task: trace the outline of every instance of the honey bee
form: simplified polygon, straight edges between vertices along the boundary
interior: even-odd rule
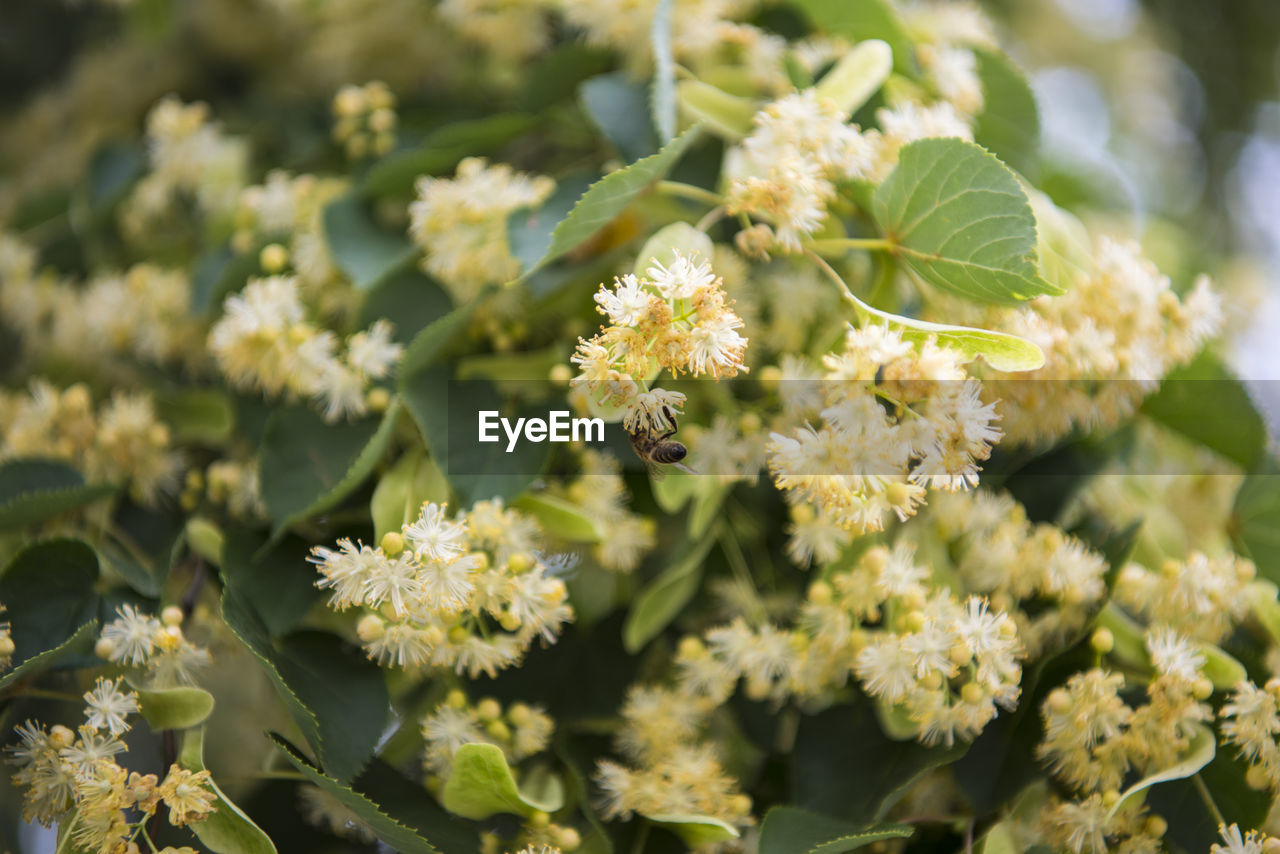
[[[688,473],[697,474],[694,470],[681,462],[687,455],[688,451],[685,445],[670,438],[679,430],[676,419],[668,407],[664,407],[663,411],[672,428],[664,432],[643,428],[635,432],[626,431],[635,453],[646,465],[651,474],[657,478],[665,476],[658,465],[670,465]]]

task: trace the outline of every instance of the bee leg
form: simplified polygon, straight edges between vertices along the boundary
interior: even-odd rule
[[[668,439],[678,431],[678,425],[675,417],[668,406],[663,405],[663,411],[667,420],[671,425],[671,429],[657,437],[661,441]]]

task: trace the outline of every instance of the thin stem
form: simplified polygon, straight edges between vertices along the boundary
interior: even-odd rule
[[[642,854],[648,835],[650,826],[648,820],[642,822],[640,827],[636,834],[631,850],[631,854]]]
[[[1192,779],[1202,798],[1218,825],[1226,825],[1224,817],[1215,802],[1210,792],[1202,779],[1200,773],[1192,774]]]
[[[725,200],[718,194],[696,186],[679,182],[663,180],[656,185],[656,191],[692,201],[702,202],[714,206],[721,206]]]
[[[711,227],[725,217],[726,211],[724,206],[721,205],[714,208],[701,218],[695,226],[698,231],[705,233]]]
[[[757,622],[764,623],[767,615],[750,571],[747,561],[735,534],[730,527],[721,527],[719,538],[723,550],[736,577],[746,590],[750,591],[753,597],[753,610]]]
[[[15,696],[20,696],[24,698],[45,699],[57,700],[75,703],[83,703],[83,697],[69,693],[35,688],[29,688],[15,693]]]
[[[858,250],[875,251],[893,251],[897,245],[891,240],[884,238],[834,238],[817,240],[808,243],[806,248],[818,251]]]
[[[845,298],[856,306],[860,306],[860,302],[853,294],[837,271],[824,259],[810,249],[806,248],[803,252],[816,263],[841,290]]]

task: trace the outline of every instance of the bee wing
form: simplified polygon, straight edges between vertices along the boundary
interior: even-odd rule
[[[681,462],[672,463],[673,467],[689,474],[695,475],[699,474],[696,470]]]

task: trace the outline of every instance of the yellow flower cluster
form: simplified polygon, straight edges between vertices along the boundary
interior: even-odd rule
[[[147,136],[151,170],[139,181],[122,209],[122,225],[126,233],[137,241],[169,212],[180,197],[192,198],[200,210],[208,216],[224,216],[232,211],[241,188],[245,185],[248,168],[248,146],[244,140],[227,136],[210,119],[208,105],[200,102],[187,104],[171,94],[155,105],[147,116]]]
[[[300,297],[298,279],[292,275],[251,279],[242,291],[226,298],[223,315],[210,331],[207,343],[223,374],[237,387],[260,389],[270,396],[285,394],[321,401],[327,421],[366,414],[370,407],[367,391],[372,382],[386,377],[404,349],[392,339],[392,325],[386,320],[377,320],[366,330],[354,333],[341,342],[337,335],[310,322]]]
[[[743,323],[730,306],[721,281],[708,264],[677,253],[669,266],[655,260],[644,278],[629,273],[616,279],[612,290],[602,285],[595,296],[598,311],[609,319],[609,324],[589,340],[580,339],[571,361],[580,371],[570,384],[591,405],[622,413],[623,426],[630,432],[672,429],[671,416],[679,414],[685,399],[682,393],[648,388],[648,382],[664,368],[676,376],[686,372],[695,377],[730,378],[746,370],[743,361],[748,341],[738,332]]]
[[[1248,780],[1258,788],[1268,787],[1280,791],[1280,744],[1276,743],[1280,735],[1280,680],[1272,679],[1262,688],[1249,681],[1240,683],[1233,692],[1229,702],[1221,708],[1222,733],[1226,741],[1237,746],[1239,753],[1249,764]]]
[[[485,698],[472,705],[463,691],[455,689],[449,693],[441,704],[421,721],[421,731],[425,743],[424,766],[427,772],[435,776],[437,785],[447,778],[452,768],[454,755],[461,745],[476,743],[492,744],[501,748],[509,763],[513,765],[547,749],[554,727],[552,719],[539,707],[517,702],[504,709],[496,699]]]
[[[1104,576],[1108,567],[1105,559],[1057,526],[1045,523],[1031,524],[1023,507],[1005,494],[976,491],[970,494],[940,494],[932,501],[928,515],[936,533],[953,556],[955,568],[968,589],[989,597],[995,607],[1014,616],[1019,635],[1029,654],[1036,656],[1059,645],[1084,628],[1087,619],[1098,609],[1106,590]]]
[[[495,500],[479,502],[460,519],[449,520],[442,505],[425,503],[417,519],[384,536],[378,548],[340,539],[336,550],[317,546],[310,557],[322,576],[316,585],[331,590],[330,606],[338,610],[359,606],[368,609],[356,629],[370,657],[384,665],[418,671],[430,667],[448,667],[474,678],[482,672],[494,677],[499,670],[518,663],[536,637],[552,643],[563,624],[573,618],[564,581],[552,575],[537,550],[540,531],[535,522]]]
[[[1205,724],[1213,719],[1212,708],[1204,702],[1212,694],[1213,685],[1202,673],[1205,659],[1195,643],[1169,628],[1148,629],[1144,641],[1156,673],[1147,685],[1147,702],[1133,709],[1119,696],[1125,678],[1098,668],[1076,673],[1048,695],[1041,709],[1045,734],[1036,754],[1048,763],[1057,777],[1078,795],[1075,801],[1052,800],[1043,807],[1040,824],[1053,840],[1075,852],[1108,850],[1107,840],[1117,841],[1128,836],[1127,846],[1137,845],[1143,837],[1158,837],[1163,823],[1156,816],[1143,823],[1141,809],[1126,802],[1126,808],[1112,812],[1119,798],[1118,790],[1130,768],[1146,774],[1168,768],[1184,754],[1196,738],[1213,737]]]
[[[967,357],[930,339],[917,346],[883,325],[848,330],[842,352],[823,357],[826,371],[810,413],[791,413],[818,416],[824,423],[816,428],[808,423],[785,434],[774,432],[769,450],[769,469],[792,505],[807,505],[829,528],[845,530],[845,536],[834,535],[835,545],[849,542],[849,536],[882,529],[890,512],[903,522],[915,514],[929,488],[954,491],[977,486],[980,465],[1000,437],[994,405],[979,400],[980,386],[965,373]],[[833,535],[813,529],[815,537],[821,533],[827,546],[821,549],[817,542],[793,546],[795,556],[829,555]]]
[[[626,573],[632,572],[656,543],[656,525],[654,519],[631,512],[627,506],[630,496],[617,459],[609,454],[587,448],[581,455],[581,474],[565,486],[565,497],[577,505],[599,530],[608,534],[592,547],[592,557],[604,569]]]
[[[0,234],[0,310],[20,334],[24,353],[35,362],[61,360],[103,371],[112,366],[111,357],[124,356],[159,365],[181,364],[194,367],[202,362],[205,355],[199,346],[201,325],[190,313],[190,284],[187,274],[148,263],[136,264],[126,271],[98,274],[82,283],[36,271],[34,252],[18,238]]]
[[[118,391],[95,412],[88,387],[80,382],[60,391],[43,380],[32,381],[29,395],[0,393],[0,459],[41,457],[66,461],[83,473],[89,483],[129,484],[135,498],[153,504],[163,492],[174,490],[181,464],[178,454],[172,448],[168,426],[157,420],[150,395]]]
[[[139,711],[136,694],[120,690],[119,680],[99,679],[93,690],[84,695],[86,721],[76,733],[61,724],[48,728],[31,720],[15,728],[20,740],[8,749],[11,763],[19,768],[12,779],[24,788],[24,819],[49,826],[55,821],[66,824],[67,833],[80,849],[103,854],[124,853],[141,826],[151,819],[162,803],[167,806],[169,822],[176,827],[201,822],[214,810],[216,799],[208,771],[193,772],[173,764],[162,781],[155,775],[130,772],[114,758],[128,749],[118,737],[130,728],[128,716]]]
[[[632,686],[622,709],[623,725],[616,738],[616,748],[631,762],[630,767],[610,760],[599,761],[596,778],[605,796],[604,817],[628,819],[634,812],[644,816],[707,815],[740,828],[752,824],[750,797],[738,791],[738,782],[725,770],[712,745],[699,739],[705,724],[705,710],[692,705],[682,693],[655,686]]]
[[[691,708],[714,707],[728,699],[739,679],[744,679],[747,697],[779,703],[793,696],[810,708],[827,705],[854,674],[869,694],[883,701],[885,710],[901,717],[905,728],[927,744],[973,739],[997,713],[997,706],[1012,708],[1019,695],[1022,651],[1014,621],[1008,614],[991,610],[986,600],[974,595],[961,602],[947,590],[930,589],[930,569],[917,563],[911,546],[900,545],[891,550],[880,545],[869,550],[852,567],[832,572],[827,579],[812,583],[793,629],[784,631],[767,624],[754,628],[741,618],[706,632],[704,639],[689,636],[682,641],[676,660],[679,686]]]
[[[395,148],[397,117],[395,110],[396,97],[383,81],[372,81],[362,86],[349,84],[340,88],[333,98],[332,108],[335,121],[332,132],[334,139],[353,161],[371,155],[383,155]]]
[[[207,650],[194,644],[186,638],[181,626],[184,620],[183,610],[176,606],[165,607],[159,618],[141,611],[127,603],[117,609],[117,617],[103,627],[94,652],[102,659],[145,673],[149,686],[160,688],[194,683],[194,674],[209,665],[211,660]]]
[[[1116,580],[1115,599],[1152,623],[1170,626],[1188,637],[1210,643],[1218,643],[1230,633],[1246,613],[1248,598],[1244,591],[1257,574],[1252,561],[1230,555],[1212,558],[1195,551],[1185,560],[1166,560],[1157,574],[1134,562],[1127,565]]]
[[[410,206],[410,236],[426,253],[422,263],[423,269],[437,278],[458,304],[468,302],[487,284],[509,282],[520,273],[520,262],[511,255],[507,234],[507,220],[514,211],[539,205],[555,190],[555,182],[552,178],[515,172],[505,164],[490,166],[484,158],[471,157],[460,161],[454,179],[419,177],[416,184],[417,199]]]
[[[262,184],[246,187],[240,194],[234,217],[234,232],[230,243],[239,252],[248,252],[257,243],[267,240],[276,241],[263,247],[260,253],[260,266],[268,273],[281,273],[289,264],[308,295],[320,299],[337,300],[344,291],[333,286],[338,275],[323,233],[323,213],[325,206],[347,187],[345,180],[307,174],[293,175],[283,170],[271,170]]]
[[[981,326],[1018,335],[1037,344],[1045,354],[1045,365],[1036,371],[1013,374],[994,391],[1004,402],[1004,427],[1011,442],[1026,443],[1055,441],[1075,429],[1097,430],[1113,427],[1129,416],[1171,369],[1189,361],[1221,323],[1220,301],[1203,276],[1181,300],[1173,290],[1169,279],[1144,257],[1138,244],[1103,238],[1095,249],[1093,271],[1080,273],[1063,296],[1037,298],[1028,307],[991,311],[979,319]]]

